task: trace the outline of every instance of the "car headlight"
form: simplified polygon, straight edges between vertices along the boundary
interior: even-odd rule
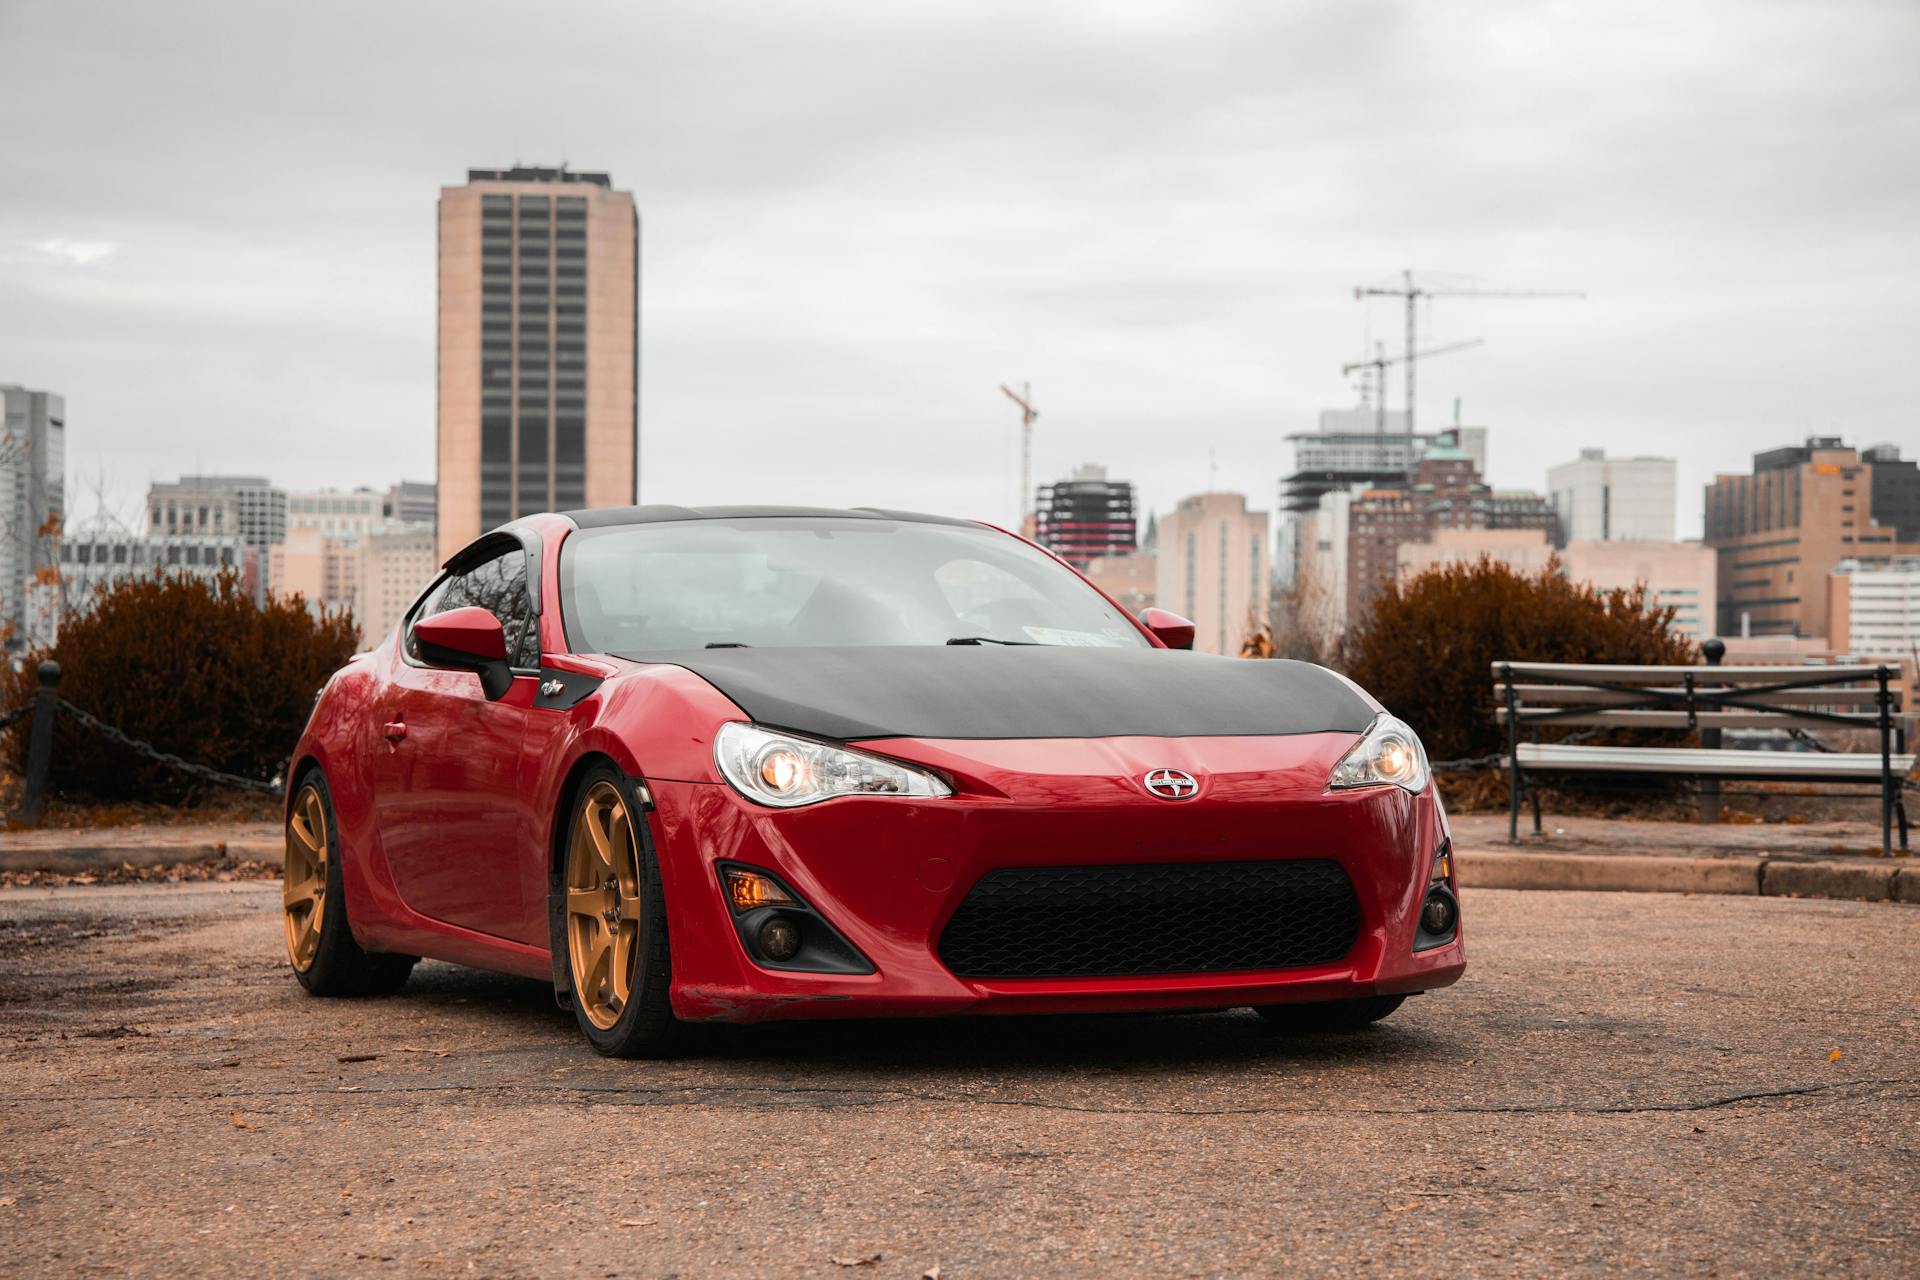
[[[1428,762],[1418,737],[1405,723],[1389,715],[1383,714],[1376,719],[1356,745],[1348,751],[1333,770],[1328,782],[1329,788],[1349,788],[1396,784],[1411,793],[1418,793],[1427,787],[1430,776]]]
[[[741,794],[758,803],[776,807],[796,807],[850,794],[932,798],[952,795],[951,788],[932,774],[872,755],[738,722],[725,723],[715,737],[715,760],[722,774]]]

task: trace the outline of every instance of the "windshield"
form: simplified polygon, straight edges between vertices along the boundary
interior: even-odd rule
[[[1021,644],[1142,648],[1152,647],[1128,618],[1063,565],[1019,540],[983,527],[835,517],[766,517],[629,525],[576,531],[562,545],[559,580],[566,631],[573,651],[632,654],[717,647],[813,647],[876,645]]]

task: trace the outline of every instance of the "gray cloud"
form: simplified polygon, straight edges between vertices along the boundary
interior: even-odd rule
[[[1217,478],[1269,504],[1289,432],[1353,398],[1337,372],[1370,335],[1397,343],[1398,309],[1352,301],[1350,288],[1405,266],[1460,271],[1494,284],[1584,288],[1586,302],[1435,302],[1425,322],[1434,341],[1484,335],[1487,346],[1425,365],[1421,415],[1489,424],[1497,483],[1539,485],[1543,468],[1585,444],[1681,455],[1686,487],[1812,429],[1920,446],[1904,365],[1920,338],[1920,172],[1920,13],[1896,0],[1878,4],[838,4],[133,4],[15,0],[0,7],[11,74],[0,82],[0,375],[68,394],[73,472],[125,504],[151,479],[198,467],[267,471],[289,484],[378,484],[433,468],[433,199],[468,166],[560,160],[612,171],[644,213],[644,491],[658,500],[876,501],[1009,519],[1017,421],[995,384],[1030,378],[1043,411],[1035,447],[1042,476],[1094,459],[1136,479],[1159,508]]]

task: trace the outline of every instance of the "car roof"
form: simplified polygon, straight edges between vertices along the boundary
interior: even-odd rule
[[[944,516],[867,507],[839,509],[770,505],[737,505],[688,507],[660,504],[574,510],[561,513],[581,529],[668,522],[770,518],[824,518],[888,520],[902,522],[978,527],[980,522]]]

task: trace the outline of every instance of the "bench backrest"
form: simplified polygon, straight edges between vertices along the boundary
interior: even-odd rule
[[[1798,726],[1857,729],[1894,728],[1910,717],[1901,715],[1904,691],[1894,683],[1900,671],[1894,666],[1671,666],[1495,662],[1492,669],[1497,717],[1527,725],[1607,726],[1625,728],[1737,728]]]

